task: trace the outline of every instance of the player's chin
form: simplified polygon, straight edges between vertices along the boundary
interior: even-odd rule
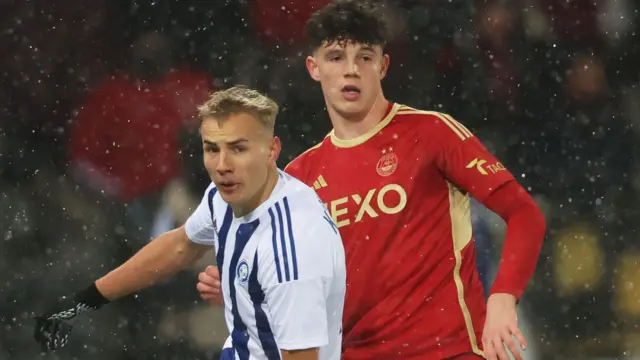
[[[230,189],[226,189],[222,188],[218,190],[223,200],[227,203],[231,205],[235,204],[236,203],[241,199],[242,199],[242,189],[240,185],[236,185],[234,188]]]
[[[339,111],[344,114],[347,115],[353,114],[357,114],[361,113],[364,109],[364,102],[360,100],[356,101],[342,101],[338,107]]]

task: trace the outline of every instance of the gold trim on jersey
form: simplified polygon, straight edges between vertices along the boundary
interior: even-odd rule
[[[447,114],[431,111],[426,111],[414,109],[406,106],[402,106],[400,110],[398,111],[397,115],[430,115],[438,117],[446,125],[463,141],[472,137],[473,137],[473,133],[467,128],[462,124],[449,115]]]
[[[472,226],[470,210],[470,201],[469,196],[464,194],[460,191],[452,184],[447,182],[449,190],[449,197],[450,215],[453,244],[453,249],[455,260],[455,264],[453,272],[453,276],[457,291],[458,300],[463,316],[471,347],[473,352],[478,355],[486,358],[484,352],[479,348],[474,329],[471,315],[465,300],[465,288],[460,274],[460,270],[462,265],[462,250],[471,242],[472,236]]]
[[[370,130],[364,134],[357,137],[353,139],[346,140],[340,139],[335,136],[334,129],[329,134],[331,141],[335,146],[345,148],[353,147],[361,144],[365,142],[371,138],[387,126],[398,112],[401,107],[401,104],[394,103],[391,110],[387,116],[374,127]]]

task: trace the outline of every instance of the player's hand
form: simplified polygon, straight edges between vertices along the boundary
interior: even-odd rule
[[[43,351],[55,350],[66,345],[73,328],[72,321],[78,316],[89,311],[96,310],[110,301],[102,296],[94,284],[92,284],[87,288],[77,293],[72,297],[66,297],[58,300],[51,310],[45,314],[35,317],[34,339],[41,345]]]
[[[506,350],[507,347],[515,360],[523,360],[520,350],[524,350],[528,347],[526,341],[517,324],[516,301],[515,297],[511,294],[497,293],[490,296],[487,303],[487,311],[482,340],[485,354],[488,360],[510,360]],[[514,336],[520,345],[519,348],[514,340]]]
[[[36,324],[34,334],[35,341],[39,343],[44,352],[57,349],[65,346],[67,342],[73,327],[70,323],[65,320],[49,317],[51,316],[39,316],[35,318]]]
[[[219,305],[223,304],[222,292],[221,291],[220,277],[218,269],[216,266],[207,266],[205,270],[199,273],[198,280],[197,289],[200,293],[201,298],[206,301],[212,304]]]

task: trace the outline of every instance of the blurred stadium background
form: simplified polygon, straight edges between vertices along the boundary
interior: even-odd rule
[[[66,0],[9,0],[0,2],[0,223],[0,359],[213,359],[226,334],[220,309],[208,307],[197,299],[196,272],[214,260],[212,256],[163,285],[110,306],[80,322],[70,346],[56,354],[41,354],[32,339],[32,316],[46,308],[53,298],[73,292],[126,258],[152,236],[184,221],[208,182],[201,163],[194,111],[210,90],[241,84],[256,87],[274,97],[282,106],[277,131],[285,146],[281,165],[323,137],[330,127],[320,90],[306,75],[303,25],[309,14],[328,0],[216,0],[206,1]],[[450,113],[471,128],[535,196],[548,218],[549,230],[535,277],[520,305],[521,321],[531,346],[527,359],[640,359],[640,248],[638,240],[640,180],[640,65],[640,3],[632,0],[398,0],[385,2],[395,38],[388,48],[393,64],[384,85],[389,99],[416,107]],[[504,227],[502,221],[475,203],[474,223],[479,251],[478,262],[485,282],[490,284],[501,249]]]

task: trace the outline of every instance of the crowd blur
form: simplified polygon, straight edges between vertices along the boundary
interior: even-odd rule
[[[78,321],[70,346],[54,354],[41,354],[32,339],[32,318],[56,298],[73,292],[122,262],[154,236],[184,222],[209,183],[201,159],[195,108],[211,91],[242,83],[265,92],[282,104],[276,131],[284,143],[280,166],[321,139],[331,129],[320,90],[306,74],[303,24],[312,12],[328,0],[221,0],[217,1],[67,0],[12,0],[0,2],[0,250],[0,359],[213,359],[227,334],[220,309],[203,304],[195,288],[197,271],[214,262],[212,254],[170,282],[107,306],[94,316]],[[534,278],[520,305],[521,323],[531,346],[527,359],[619,359],[640,356],[640,248],[638,239],[640,180],[640,39],[639,4],[631,0],[448,0],[388,0],[385,4],[395,39],[388,46],[392,66],[383,86],[389,99],[414,107],[449,113],[470,128],[534,195],[548,219],[549,229]],[[476,203],[474,217],[479,267],[484,283],[489,287],[499,259],[504,230],[504,222]]]

